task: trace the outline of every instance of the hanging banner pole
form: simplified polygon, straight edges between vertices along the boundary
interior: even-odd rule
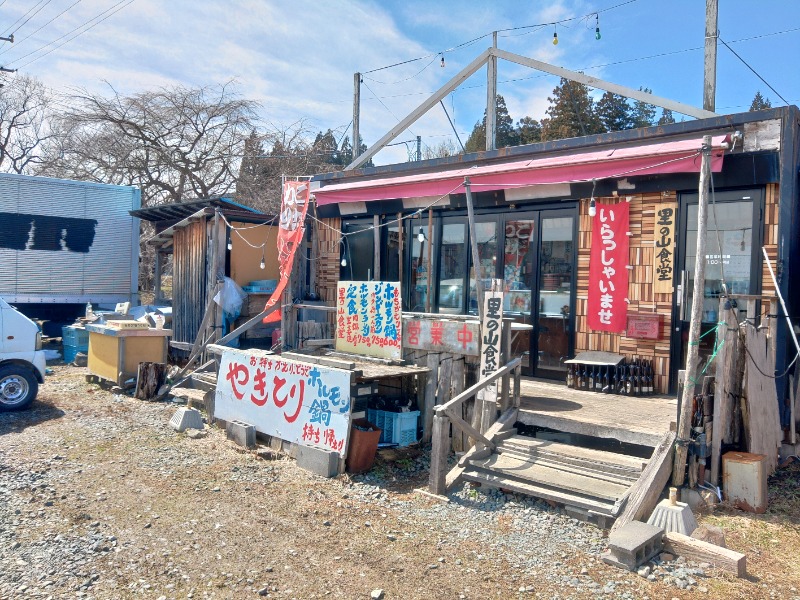
[[[277,242],[280,277],[276,289],[265,305],[265,311],[269,309],[280,300],[290,278],[297,249],[302,243],[305,231],[304,223],[310,199],[310,186],[308,181],[286,181],[284,184]],[[263,322],[268,323],[280,321],[283,311],[276,311],[264,317]],[[282,333],[286,340],[286,331]]]

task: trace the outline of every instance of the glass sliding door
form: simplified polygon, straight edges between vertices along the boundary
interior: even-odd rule
[[[467,270],[467,228],[465,223],[444,223],[441,228],[441,243],[439,247],[438,280],[438,305],[440,313],[457,314],[464,314],[465,293],[464,286]]]
[[[678,293],[675,294],[676,325],[673,329],[673,375],[685,364],[688,351],[689,322],[694,294],[702,294],[703,302],[699,349],[701,365],[713,354],[715,339],[713,334],[707,335],[716,325],[719,319],[719,299],[723,291],[723,281],[731,294],[757,294],[760,290],[760,252],[756,251],[761,246],[760,216],[763,204],[763,192],[759,190],[715,192],[715,202],[709,203],[706,238],[705,281],[697,285],[694,280],[698,226],[698,213],[697,194],[683,195],[681,218],[685,234],[680,237],[678,262],[679,268]]]
[[[572,304],[574,285],[574,266],[573,246],[574,218],[565,216],[563,217],[544,217],[540,219],[538,285],[537,304],[538,314],[536,332],[537,355],[536,372],[538,376],[560,378],[567,371],[563,361],[569,358],[572,326]]]
[[[504,224],[503,252],[504,314],[522,325],[512,338],[512,351],[515,356],[521,356],[525,374],[561,380],[566,371],[563,361],[570,357],[574,343],[575,249],[575,210],[538,210],[515,217],[508,215]]]

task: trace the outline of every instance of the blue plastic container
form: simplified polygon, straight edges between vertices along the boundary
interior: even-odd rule
[[[417,441],[417,427],[420,411],[414,411],[399,413],[385,411],[373,409],[367,409],[367,417],[369,421],[381,429],[380,443],[392,443],[401,446],[407,446]]]

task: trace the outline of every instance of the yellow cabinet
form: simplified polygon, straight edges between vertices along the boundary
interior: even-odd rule
[[[139,362],[154,362],[167,363],[168,339],[173,332],[168,329],[118,329],[106,326],[89,324],[85,327],[89,334],[88,367],[89,373],[122,386],[126,380],[137,377]]]

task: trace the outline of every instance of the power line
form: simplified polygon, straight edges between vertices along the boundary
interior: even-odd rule
[[[14,30],[14,28],[18,23],[24,19],[32,12],[43,3],[49,3],[50,0],[40,0],[32,7],[20,17],[10,26],[3,31],[3,35],[9,32]],[[41,8],[38,9],[41,10]]]
[[[46,0],[38,9],[29,16],[15,29],[13,33],[16,33],[24,26],[44,8],[52,1],[50,0]]]
[[[23,68],[44,57],[85,33],[89,31],[135,1],[136,0],[121,0],[96,16],[45,45],[27,54],[12,60],[12,64],[16,63],[43,50],[65,38],[68,38],[41,55],[17,67],[18,69]],[[73,37],[67,37],[74,33]]]
[[[550,22],[500,29],[496,30],[497,34],[504,32],[517,31],[527,29],[533,29],[537,30],[547,26],[553,26],[583,19],[633,3],[639,0],[626,0],[626,1],[597,11],[593,11],[584,15],[576,16]],[[477,37],[444,50],[427,54],[423,56],[380,67],[365,71],[361,74],[367,74],[396,67],[426,59],[432,56],[435,57],[447,52],[451,52],[457,49],[471,45],[482,39],[491,36],[493,32],[489,32],[481,35]]]
[[[62,16],[83,0],[76,0],[73,4],[52,18],[44,24],[21,40],[16,41],[14,48],[17,48],[21,44],[35,35],[45,27],[49,25]],[[8,51],[10,47],[0,52],[0,56],[1,55]]]
[[[737,53],[718,35],[717,37],[722,44],[727,48],[754,74],[788,106],[789,102],[778,92],[752,67]]]

